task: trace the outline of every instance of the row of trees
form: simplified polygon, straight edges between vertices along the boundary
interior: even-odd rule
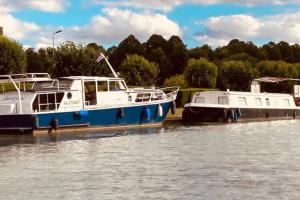
[[[105,62],[97,63],[94,61],[101,52],[108,56],[109,60],[116,70],[120,72],[122,77],[126,79],[129,85],[178,85],[182,87],[203,87],[224,89],[228,88],[236,90],[246,90],[249,86],[250,81],[255,77],[264,76],[300,78],[300,48],[299,44],[291,45],[285,42],[271,43],[259,47],[250,42],[245,42],[235,39],[230,41],[228,45],[214,49],[207,45],[190,49],[187,49],[186,46],[178,36],[172,36],[168,41],[159,35],[153,35],[144,43],[139,42],[132,34],[125,39],[117,46],[106,49],[95,43],[91,43],[87,45],[79,44],[69,41],[54,49],[49,47],[40,49],[36,51],[32,47],[24,50],[19,43],[7,37],[0,34],[0,73],[4,74],[24,72],[47,72],[56,77],[72,75],[100,75],[105,76],[109,74],[108,68]]]

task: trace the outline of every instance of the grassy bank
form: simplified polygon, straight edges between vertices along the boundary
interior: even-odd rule
[[[177,108],[176,111],[177,112],[173,115],[170,110],[169,112],[166,119],[167,120],[173,121],[174,120],[181,120],[182,116],[183,108]]]

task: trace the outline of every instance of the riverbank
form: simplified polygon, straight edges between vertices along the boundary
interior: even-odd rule
[[[171,122],[180,121],[182,120],[182,116],[183,108],[177,108],[176,111],[177,112],[173,115],[170,110],[167,116],[165,121],[167,122]]]

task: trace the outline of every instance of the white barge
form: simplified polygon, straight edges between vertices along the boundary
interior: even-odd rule
[[[128,88],[124,80],[119,78],[104,56],[103,56],[113,72],[114,77],[75,76],[52,79],[48,74],[42,73],[0,75],[0,131],[5,132],[9,131],[16,132],[54,132],[62,130],[73,130],[73,131],[85,129],[97,130],[105,128],[114,128],[137,127],[158,125],[162,123],[165,119],[169,109],[175,110],[175,101],[179,87],[158,89],[160,88],[145,89],[141,88],[132,89]]]
[[[299,92],[300,87],[295,84],[295,92],[294,96],[289,94],[275,93],[261,93],[259,85],[257,83],[260,81],[268,80],[266,77],[262,79],[256,79],[256,83],[251,86],[252,92],[222,91],[212,91],[195,93],[192,98],[191,103],[189,103],[184,106],[184,110],[182,116],[184,122],[190,122],[195,123],[200,122],[226,122],[249,121],[256,121],[278,119],[291,119],[300,118],[300,108],[295,103],[297,98],[294,98],[300,96]],[[268,78],[270,80],[274,80],[274,78]],[[289,80],[288,78],[283,80]]]

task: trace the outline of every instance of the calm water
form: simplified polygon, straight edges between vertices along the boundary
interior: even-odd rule
[[[271,122],[208,126],[194,126],[190,127],[176,126],[166,126],[161,128],[125,131],[109,132],[105,135],[116,134],[121,136],[103,138],[101,134],[61,135],[57,137],[53,136],[34,137],[30,136],[0,136],[0,199],[117,199],[223,199],[300,199],[300,121],[278,121]]]

